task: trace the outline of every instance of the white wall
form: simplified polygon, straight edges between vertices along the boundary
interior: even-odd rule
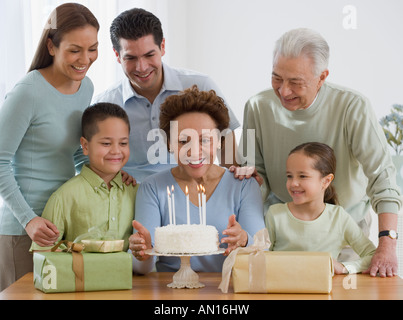
[[[385,115],[393,103],[403,103],[403,63],[402,59],[403,45],[402,37],[403,23],[403,0],[350,0],[346,1],[314,0],[286,0],[282,1],[264,0],[184,0],[174,1],[169,5],[170,13],[169,33],[167,39],[170,63],[175,66],[191,68],[209,74],[218,83],[238,117],[242,122],[244,104],[250,96],[270,86],[271,63],[274,43],[284,32],[296,27],[308,27],[319,31],[327,40],[331,49],[330,72],[329,81],[353,88],[369,97],[378,116]],[[349,14],[342,14],[346,5],[352,5],[356,10],[357,24],[355,29],[346,30],[342,24]]]
[[[166,37],[167,53],[163,60],[174,66],[193,69],[209,74],[221,88],[238,118],[242,122],[244,104],[250,96],[270,86],[271,63],[274,43],[284,32],[297,27],[308,27],[319,31],[327,40],[331,48],[330,73],[328,80],[356,89],[369,97],[379,118],[387,113],[393,103],[403,103],[403,64],[402,60],[403,44],[401,33],[403,29],[403,0],[286,0],[280,1],[265,0],[75,0],[88,6],[101,22],[99,58],[88,74],[93,79],[96,93],[103,91],[123,74],[115,60],[109,38],[109,26],[116,13],[138,5],[155,13],[161,19]],[[44,20],[53,7],[65,1],[53,0],[0,0],[0,15],[7,26],[14,26],[11,33],[9,28],[2,28],[0,47],[2,77],[6,69],[8,82],[0,88],[1,95],[11,89],[15,81],[22,77],[26,70],[25,61],[31,61],[42,23],[32,29],[33,42],[29,43],[19,38],[16,21],[27,21],[27,13],[19,8],[15,11],[15,3],[21,3],[21,7],[31,5],[34,16],[43,15],[40,19]],[[356,9],[357,29],[345,30],[343,23],[347,16],[342,10],[349,5]],[[24,49],[28,51],[24,62]],[[17,42],[10,46],[11,41]]]

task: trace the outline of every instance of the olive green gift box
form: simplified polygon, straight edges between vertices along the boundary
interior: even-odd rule
[[[128,289],[132,289],[132,258],[131,254],[125,252],[107,253],[90,253],[82,252],[83,262],[83,273],[84,291],[124,290]],[[76,292],[76,276],[73,270],[73,257],[72,253],[64,252],[35,252],[33,257],[34,263],[34,287],[46,293],[69,292]]]

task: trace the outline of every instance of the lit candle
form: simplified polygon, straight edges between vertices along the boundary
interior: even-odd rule
[[[203,224],[206,225],[206,194],[204,186],[202,186],[202,201],[203,217]]]
[[[173,220],[173,224],[176,225],[176,218],[175,203],[174,191],[174,187],[172,184],[172,210]]]
[[[186,202],[187,218],[187,223],[189,226],[190,222],[190,216],[189,199],[189,192],[187,184],[185,190],[186,198]]]
[[[202,218],[202,214],[201,199],[201,194],[200,196],[201,188],[200,190],[199,185],[197,185],[198,200],[198,204],[199,214],[200,224],[203,224]]]
[[[169,188],[169,186],[167,186],[167,191],[168,201],[169,217],[169,223],[171,226],[172,222],[172,202],[170,193]]]

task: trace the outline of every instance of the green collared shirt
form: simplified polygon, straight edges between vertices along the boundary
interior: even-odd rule
[[[56,225],[60,233],[58,241],[63,240],[73,241],[78,237],[89,232],[91,228],[98,227],[109,235],[114,235],[116,239],[125,239],[124,251],[128,250],[128,239],[132,232],[132,222],[134,218],[135,197],[137,192],[138,186],[127,185],[122,182],[122,177],[120,171],[111,182],[111,188],[109,189],[105,182],[94,172],[89,167],[85,165],[82,169],[80,174],[74,177],[61,186],[56,192],[54,192],[48,201],[43,212],[42,217],[49,220]],[[34,242],[30,250],[36,250],[51,249],[38,246]]]

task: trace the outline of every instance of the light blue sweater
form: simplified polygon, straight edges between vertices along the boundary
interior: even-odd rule
[[[61,93],[48,83],[37,70],[27,74],[14,88],[8,95],[0,111],[0,195],[4,201],[3,205],[0,209],[0,235],[24,235],[27,223],[35,217],[40,216],[50,195],[64,183],[75,175],[75,164],[82,164],[85,158],[80,151],[75,158],[76,151],[80,149],[81,123],[82,112],[90,105],[93,93],[93,84],[89,78],[84,79],[78,92],[72,95],[65,95]]]
[[[236,219],[248,234],[248,245],[253,244],[253,237],[256,232],[264,228],[263,205],[259,186],[255,179],[246,179],[242,181],[234,178],[234,174],[226,170],[214,192],[206,204],[206,216],[207,224],[215,226],[219,232],[220,242],[223,236],[222,232],[227,228],[229,217],[235,213]],[[154,244],[154,232],[156,227],[164,226],[169,224],[167,193],[167,186],[174,185],[175,193],[176,224],[187,224],[186,203],[186,196],[177,183],[169,169],[152,175],[141,183],[138,191],[136,200],[135,219],[149,230]],[[210,255],[191,258],[191,264],[194,271],[211,272],[221,272],[225,256],[221,255]],[[179,270],[180,262],[179,257],[159,257],[156,266],[159,273]],[[200,224],[198,207],[190,202],[190,224]],[[140,269],[134,271],[142,273],[146,272],[140,264],[136,263]]]

